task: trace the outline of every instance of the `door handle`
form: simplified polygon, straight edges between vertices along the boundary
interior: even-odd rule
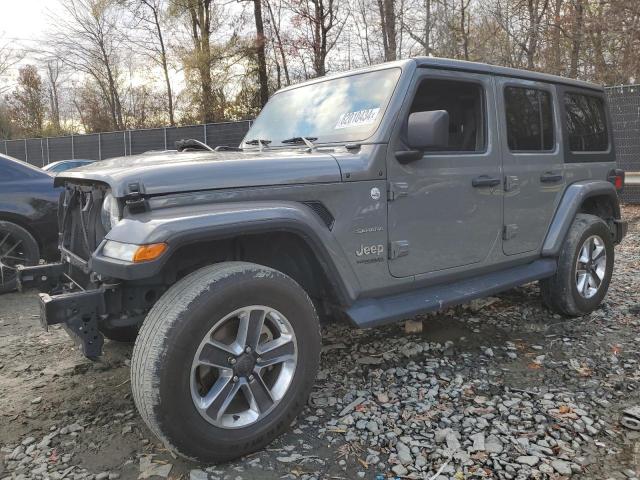
[[[491,187],[499,185],[501,182],[500,178],[491,177],[487,175],[482,175],[477,177],[472,180],[472,187]]]
[[[540,177],[540,181],[543,183],[555,183],[560,181],[563,179],[563,175],[551,172],[546,172]]]

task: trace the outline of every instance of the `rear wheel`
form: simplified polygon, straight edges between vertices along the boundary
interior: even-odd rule
[[[540,282],[542,296],[545,303],[552,310],[563,315],[572,316],[578,316],[587,314],[597,308],[604,298],[608,289],[612,274],[614,262],[614,249],[611,233],[606,223],[599,217],[587,214],[577,214],[569,231],[558,260],[558,268],[555,275]]]
[[[186,457],[205,462],[222,462],[250,453],[265,446],[286,430],[305,404],[314,382],[319,362],[320,338],[318,317],[309,297],[295,281],[278,271],[250,263],[230,262],[203,268],[186,277],[169,289],[154,306],[143,324],[134,348],[132,363],[132,386],[136,405],[146,423],[170,449]]]
[[[40,255],[38,243],[32,235],[22,227],[11,222],[4,221],[0,221],[0,293],[3,293],[15,290],[16,286],[16,266],[20,264],[25,265],[37,265],[39,261]]]

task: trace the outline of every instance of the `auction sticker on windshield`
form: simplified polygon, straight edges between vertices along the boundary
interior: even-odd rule
[[[350,112],[341,114],[335,127],[335,129],[340,129],[358,126],[369,125],[374,123],[381,108],[374,108]]]

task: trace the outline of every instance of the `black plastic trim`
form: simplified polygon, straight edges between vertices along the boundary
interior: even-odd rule
[[[312,228],[303,223],[293,220],[279,219],[259,220],[251,222],[228,224],[206,228],[187,234],[178,233],[174,236],[167,239],[168,249],[161,257],[156,260],[137,264],[102,256],[101,252],[104,243],[97,248],[89,262],[89,270],[105,276],[123,280],[137,280],[151,277],[159,273],[166,262],[178,248],[191,243],[229,238],[239,235],[279,231],[291,232],[298,235],[310,245],[336,293],[339,303],[343,305],[350,305],[353,301],[355,295],[346,285],[321,239],[317,237]]]
[[[359,300],[345,312],[354,325],[360,328],[370,328],[410,318],[421,313],[440,310],[475,299],[498,293],[523,284],[551,276],[555,273],[557,265],[555,259],[541,259],[528,264],[440,285],[436,285],[408,292],[385,297]]]

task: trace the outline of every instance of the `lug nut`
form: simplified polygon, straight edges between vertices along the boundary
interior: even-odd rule
[[[253,381],[254,380],[254,376],[253,375],[249,375],[249,378],[248,376],[249,381]]]
[[[260,357],[259,356],[256,360],[256,362],[260,363],[261,361],[262,363],[262,358]]]
[[[235,358],[231,357],[229,357],[228,361],[230,365],[235,365],[237,361]]]
[[[239,381],[239,377],[237,376],[233,376],[232,380],[235,384],[236,383]]]
[[[248,346],[245,348],[245,352],[248,353],[250,353],[252,349],[250,348],[252,347]]]

